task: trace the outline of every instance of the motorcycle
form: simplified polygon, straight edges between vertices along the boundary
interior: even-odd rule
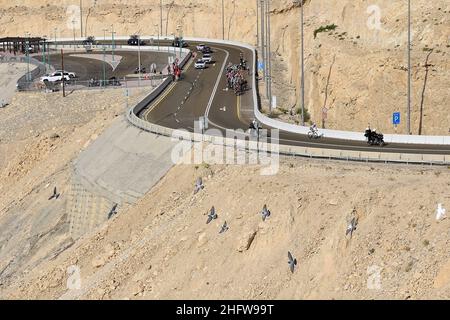
[[[251,134],[257,137],[259,137],[259,133],[262,128],[262,126],[256,121],[252,121],[249,126],[247,133]]]
[[[146,68],[144,67],[140,67],[142,68],[136,68],[134,72],[134,74],[139,74],[139,73],[143,74],[147,73],[146,70]]]
[[[366,140],[369,145],[378,145],[382,147],[386,145],[386,144],[384,141],[384,135],[381,133],[377,133],[376,131],[372,131],[369,129],[370,130],[366,130],[365,134]]]
[[[309,140],[310,139],[317,139],[321,137],[319,134],[318,130],[316,129],[312,129],[312,127],[308,133]]]
[[[101,86],[101,84],[99,80],[95,79],[90,79],[88,85],[90,87],[97,87]]]
[[[113,86],[120,86],[122,85],[120,81],[115,77],[113,77],[108,80],[108,85]]]

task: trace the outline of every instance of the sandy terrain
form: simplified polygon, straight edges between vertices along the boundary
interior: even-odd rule
[[[27,73],[27,64],[21,63],[0,63],[0,105],[8,104],[11,103],[12,97],[14,96],[16,89],[16,83],[21,77]],[[30,64],[30,71],[35,70],[36,66]]]
[[[120,114],[125,112],[126,98],[122,90],[74,92],[63,99],[61,93],[50,94],[36,93],[20,93],[15,96],[10,106],[0,110],[0,287],[22,272],[55,255],[72,243],[68,236],[68,226],[66,200],[71,172],[71,162]],[[142,99],[149,89],[131,89],[129,100],[130,104]],[[59,201],[51,202],[47,201],[56,185],[62,196]]]
[[[435,214],[438,202],[450,206],[449,182],[450,172],[447,168],[431,169],[358,165],[297,160],[284,160],[279,175],[262,178],[257,167],[193,166],[177,166],[137,206],[122,214],[96,232],[79,241],[53,261],[45,262],[1,293],[6,298],[33,298],[146,299],[340,299],[344,298],[369,299],[446,299],[450,298],[449,219],[436,223]],[[66,269],[71,266],[78,266],[83,290],[66,292],[68,276]],[[360,220],[352,238],[345,236],[346,224],[353,215]],[[203,176],[206,187],[201,193],[193,196],[193,183],[197,176]],[[287,262],[288,249],[298,260],[298,269],[291,275]],[[219,218],[206,226],[206,213],[214,204]],[[265,203],[273,214],[264,223],[258,213]],[[226,219],[230,228],[226,233],[219,235],[219,230]],[[376,273],[379,269],[379,283]]]

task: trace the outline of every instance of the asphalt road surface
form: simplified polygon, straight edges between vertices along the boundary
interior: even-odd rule
[[[194,130],[194,121],[198,121],[201,116],[207,116],[209,120],[209,127],[218,129],[222,134],[228,129],[239,129],[247,131],[250,123],[253,119],[253,102],[252,87],[244,94],[237,97],[232,90],[226,90],[225,67],[230,62],[238,64],[241,51],[249,65],[254,65],[251,51],[231,46],[205,43],[213,48],[213,57],[215,61],[204,70],[195,70],[194,65],[194,57],[185,67],[182,79],[168,87],[159,98],[140,114],[141,117],[153,123],[175,129]],[[450,154],[450,145],[437,145],[389,144],[384,147],[370,146],[363,142],[325,138],[310,140],[307,136],[280,131],[280,144],[344,150],[402,153],[440,154]],[[80,79],[89,79],[94,76],[100,79],[102,78],[102,62],[97,60],[88,60],[83,58],[67,57],[65,61],[65,70],[78,72]],[[133,73],[137,65],[137,52],[116,52],[125,58],[116,71],[112,72],[111,66],[107,65],[107,77],[115,76],[122,77],[127,74]],[[143,54],[143,65],[148,64],[152,58]],[[196,53],[196,47],[197,43],[191,42],[189,48]],[[161,63],[167,63],[167,53],[160,53],[163,57]],[[169,41],[161,41],[160,45],[170,45]],[[247,80],[252,85],[251,78],[254,74],[249,74]],[[126,41],[117,41],[116,44],[126,44]],[[58,60],[57,54],[53,56]],[[58,68],[57,62],[54,67]]]
[[[64,55],[64,69],[70,72],[76,72],[78,81],[86,81],[92,78],[103,79],[103,61],[99,60],[80,57],[71,56],[71,52]],[[113,77],[120,78],[133,74],[138,65],[139,58],[137,52],[127,51],[115,51],[114,54],[123,58],[114,72],[110,64],[105,63],[106,79]],[[156,63],[158,72],[162,70],[168,63],[167,53],[141,52],[141,64],[149,71],[152,63]],[[61,54],[52,54],[50,57],[50,63],[56,70],[61,69]],[[42,56],[36,56],[37,60],[42,61]],[[105,55],[111,55],[112,51],[106,51]],[[95,51],[93,54],[102,54],[104,53]],[[85,54],[85,53],[75,53],[78,54]],[[89,54],[86,54],[88,58]]]
[[[205,70],[196,70],[193,63],[188,63],[184,71],[183,78],[178,82],[171,85],[155,103],[151,104],[148,109],[143,111],[140,116],[150,122],[175,129],[186,129],[190,131],[194,131],[194,121],[198,121],[200,116],[208,115],[210,126],[219,130],[224,134],[225,129],[237,129],[248,130],[250,122],[253,118],[253,103],[252,88],[244,94],[237,97],[232,90],[227,91],[225,73],[223,69],[224,61],[226,66],[229,62],[238,64],[241,50],[235,47],[221,45],[209,44],[214,50],[213,56],[215,61]],[[308,147],[314,147],[334,149],[377,152],[439,154],[450,154],[450,146],[444,145],[437,145],[389,144],[384,147],[370,146],[363,142],[325,138],[311,140],[306,136],[288,132],[280,131],[280,144]],[[249,61],[249,65],[253,64],[251,50],[243,50],[244,58]],[[196,52],[195,47],[196,43],[190,43],[190,49]],[[249,75],[248,80],[250,84],[253,75]]]

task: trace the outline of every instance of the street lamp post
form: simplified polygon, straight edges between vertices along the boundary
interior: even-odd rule
[[[25,47],[25,52],[27,60],[27,78],[26,76],[27,81],[31,81],[30,72],[30,62],[29,49],[30,37],[30,33],[28,32],[26,33],[27,39]]]
[[[76,22],[74,18],[72,21],[73,30],[73,34],[74,46],[75,46],[76,39],[75,26],[75,22]]]
[[[83,35],[83,9],[82,9],[83,7],[82,0],[80,0],[80,6],[79,4],[80,10],[80,36],[82,39]]]
[[[266,20],[267,24],[267,55],[267,72],[266,70],[267,78],[267,98],[269,99],[270,107],[270,111],[272,107],[271,82],[271,41],[270,20],[270,0],[267,0],[266,5],[266,12],[267,16]]]
[[[180,25],[177,26],[177,30],[179,33],[179,39],[180,55],[180,59],[181,61],[182,53],[182,46],[183,48],[182,41],[183,43],[182,36],[182,26]]]
[[[163,2],[164,1],[160,0],[160,33],[162,37],[163,34]]]
[[[46,52],[47,56],[47,61],[46,70],[46,74],[47,72],[49,71],[47,70],[51,68],[50,55],[50,43],[48,43]],[[44,47],[45,49],[45,45],[47,40],[47,36],[45,34],[44,37],[45,39],[44,43]],[[48,64],[48,69],[47,67]]]
[[[301,123],[303,127],[305,124],[305,114],[304,116],[305,108],[305,83],[304,62],[304,4],[302,1],[301,6]]]
[[[157,39],[158,47],[158,51],[160,51],[160,35],[159,30],[160,32],[159,25],[157,24],[153,25],[156,27],[158,34]]]
[[[55,52],[57,49],[57,29],[55,26],[54,30],[55,44]]]
[[[115,47],[114,36],[115,34],[114,29],[114,25],[111,25],[112,42],[112,62],[115,62],[114,51]]]
[[[412,73],[411,68],[411,2],[412,1],[408,0],[408,42],[407,47],[408,55],[407,53],[408,59],[408,90],[407,97],[408,101],[407,102],[407,134],[410,135],[412,134],[411,129],[411,90],[412,92],[411,83],[411,77]]]
[[[139,34],[138,37],[138,76],[139,74],[138,80],[138,84],[140,88],[141,85],[141,56],[140,45],[141,39]]]
[[[293,3],[296,4],[300,4],[301,8],[300,26],[301,32],[300,31],[301,41],[301,51],[300,55],[301,75],[301,86],[300,90],[301,92],[301,98],[300,96],[301,102],[300,101],[301,106],[301,117],[300,122],[303,127],[305,124],[305,82],[304,61],[304,4],[303,0],[294,0]]]
[[[260,0],[260,4],[261,14],[260,13],[261,21],[261,40],[260,42],[261,46],[260,51],[263,64],[263,79],[265,82],[266,69],[265,40],[265,8],[265,2],[264,0]]]
[[[223,40],[225,40],[225,24],[224,9],[224,0],[222,0],[222,28]]]
[[[105,85],[106,81],[106,48],[104,44],[103,49],[103,62],[102,66],[103,70],[103,86]]]
[[[47,69],[46,52],[46,41],[45,37],[47,36],[44,36],[43,43],[42,57],[45,70],[45,74],[47,74]]]

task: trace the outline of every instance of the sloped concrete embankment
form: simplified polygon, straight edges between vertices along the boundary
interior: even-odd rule
[[[170,138],[159,136],[143,131],[128,124],[124,117],[121,117],[78,157],[74,164],[74,168],[71,180],[71,189],[67,211],[69,212],[70,230],[72,237],[77,238],[90,231],[106,221],[114,204],[118,204],[118,212],[126,207],[135,203],[148,192],[167,172],[173,165],[171,158],[171,151],[175,143]]]

